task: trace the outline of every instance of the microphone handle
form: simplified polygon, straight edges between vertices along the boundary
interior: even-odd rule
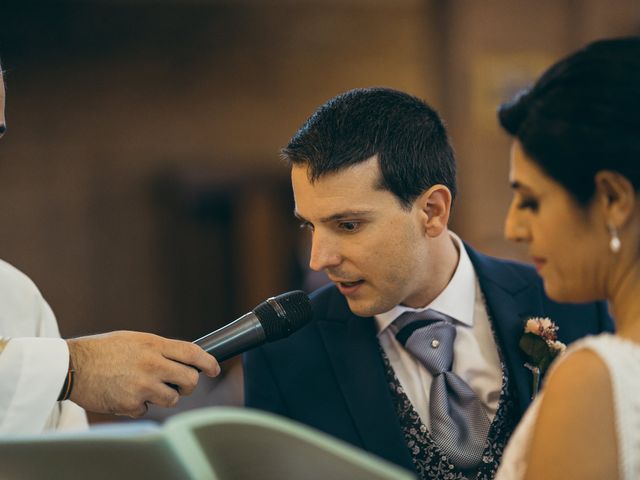
[[[266,341],[266,335],[262,326],[257,316],[253,312],[249,312],[239,318],[223,327],[198,339],[193,342],[215,357],[218,362],[221,362],[236,355],[261,344]]]

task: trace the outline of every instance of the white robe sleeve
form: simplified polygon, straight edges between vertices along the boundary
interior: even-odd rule
[[[67,345],[60,337],[55,316],[33,283],[24,275],[4,262],[0,262],[0,336],[11,338],[0,356],[0,434],[33,434],[52,429],[81,429],[87,427],[86,415],[82,409],[70,401],[60,402],[56,401],[68,371],[69,355]]]

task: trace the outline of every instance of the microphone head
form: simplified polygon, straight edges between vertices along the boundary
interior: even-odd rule
[[[298,290],[282,294],[275,297],[271,297],[254,308],[253,312],[261,323],[266,337],[266,341],[269,342],[286,337],[306,324],[311,320],[313,312],[309,298],[303,291]]]

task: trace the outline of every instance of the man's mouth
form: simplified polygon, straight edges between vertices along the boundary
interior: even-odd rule
[[[352,295],[359,290],[360,286],[364,283],[363,279],[353,281],[334,281],[339,290],[343,295],[348,296]]]

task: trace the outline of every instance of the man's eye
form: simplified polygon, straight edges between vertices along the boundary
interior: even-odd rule
[[[360,226],[360,223],[356,222],[341,222],[339,225],[340,229],[344,231],[350,232],[354,232],[358,230]]]
[[[518,203],[517,208],[521,210],[530,210],[534,212],[537,212],[539,208],[539,204],[537,200],[529,198],[524,198]]]

